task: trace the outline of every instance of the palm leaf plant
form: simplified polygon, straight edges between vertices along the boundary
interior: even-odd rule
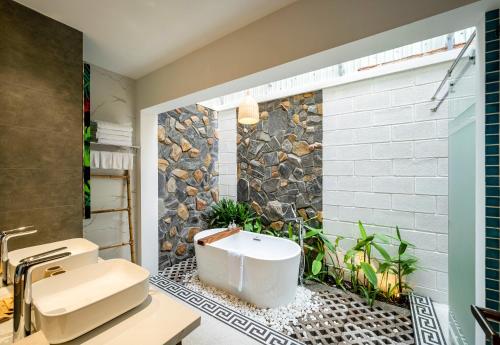
[[[389,274],[395,275],[395,281],[394,286],[388,286],[387,291],[387,299],[396,298],[394,297],[400,298],[405,293],[412,290],[411,286],[406,283],[406,278],[411,274],[417,270],[417,258],[407,253],[408,248],[414,248],[415,246],[407,241],[402,239],[401,233],[398,226],[396,226],[396,237],[392,237],[397,243],[398,250],[396,255],[388,258],[380,265],[379,270],[387,278]]]
[[[367,280],[366,284],[360,286],[360,290],[364,297],[370,307],[373,306],[379,291],[378,284],[378,280],[377,275],[374,268],[369,264],[365,262],[361,262],[360,265],[362,271]]]
[[[224,198],[211,207],[211,209],[204,217],[204,219],[210,227],[226,227],[233,222],[242,227],[255,220],[255,214],[248,204],[244,203],[238,203],[230,199],[226,199]]]
[[[306,279],[322,282],[325,282],[327,275],[334,279],[336,285],[343,288],[343,268],[341,267],[338,255],[338,247],[339,243],[342,239],[342,237],[338,237],[333,244],[328,237],[324,233],[321,227],[316,228],[306,223],[303,225],[306,230],[304,237],[305,275]],[[292,236],[292,232],[289,226],[289,237]],[[332,265],[330,270],[328,266],[328,260]],[[298,241],[297,236],[293,235],[294,240]],[[308,222],[314,219],[313,217]]]
[[[386,237],[378,234],[368,235],[364,226],[359,220],[358,225],[360,236],[357,240],[357,244],[347,251],[344,257],[344,262],[346,266],[350,271],[351,285],[354,292],[361,292],[364,296],[368,304],[372,306],[379,291],[379,287],[377,273],[372,262],[373,258],[372,247],[386,260],[391,258],[387,251],[375,240],[377,240],[383,243],[389,242]],[[362,279],[360,280],[360,275]]]

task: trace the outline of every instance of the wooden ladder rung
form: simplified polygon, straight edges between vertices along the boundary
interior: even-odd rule
[[[103,178],[110,179],[127,179],[127,176],[125,175],[109,175],[95,174],[91,174],[91,177]]]
[[[100,251],[101,250],[119,247],[129,245],[130,249],[131,261],[136,264],[135,244],[134,239],[134,232],[132,222],[131,192],[130,177],[130,172],[126,169],[124,175],[115,175],[93,174],[90,175],[97,178],[116,179],[120,179],[125,180],[126,184],[127,200],[127,207],[123,208],[107,209],[91,211],[92,214],[98,214],[116,212],[122,212],[127,211],[128,215],[129,238],[129,242],[100,247]]]
[[[125,242],[111,245],[99,247],[99,250],[103,250],[108,249],[115,248],[123,246],[131,245],[132,247],[133,243],[132,241],[130,242]]]
[[[92,214],[108,213],[112,212],[116,212],[129,211],[129,208],[119,208],[117,209],[107,209],[91,211]]]

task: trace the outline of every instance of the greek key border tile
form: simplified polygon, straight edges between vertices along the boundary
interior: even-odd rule
[[[431,299],[427,297],[411,294],[410,299],[411,308],[415,339],[415,345],[445,345],[447,344],[441,328]]]
[[[248,336],[264,345],[303,345],[303,343],[291,338],[276,331],[241,314],[187,288],[180,284],[162,276],[156,275],[150,278],[151,283],[164,291],[178,298],[192,306],[210,315],[220,321]]]

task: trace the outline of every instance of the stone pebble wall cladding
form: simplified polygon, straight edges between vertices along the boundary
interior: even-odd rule
[[[258,124],[251,126],[238,124],[237,145],[237,171],[238,175],[237,196],[239,202],[248,202],[251,206],[262,218],[263,223],[279,231],[285,226],[283,220],[293,216],[290,205],[296,207],[299,215],[306,219],[317,215],[321,217],[322,201],[322,91],[316,91],[262,103],[259,104],[260,120]]]
[[[217,113],[199,105],[192,105],[163,113],[158,115],[158,187],[159,209],[159,269],[161,270],[194,255],[193,236],[204,228],[203,215],[212,203],[218,201],[219,196],[217,187],[218,181],[216,166],[218,154]]]

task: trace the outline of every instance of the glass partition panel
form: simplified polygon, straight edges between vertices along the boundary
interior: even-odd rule
[[[449,187],[448,196],[448,234],[449,290],[450,324],[459,343],[466,344],[474,344],[474,322],[470,309],[470,305],[475,303],[475,199],[476,133],[475,125],[476,113],[476,97],[477,67],[474,62],[474,44],[472,44],[454,69],[450,81],[448,100],[448,113],[449,117],[448,130],[448,148],[449,152],[448,171],[448,183]]]

